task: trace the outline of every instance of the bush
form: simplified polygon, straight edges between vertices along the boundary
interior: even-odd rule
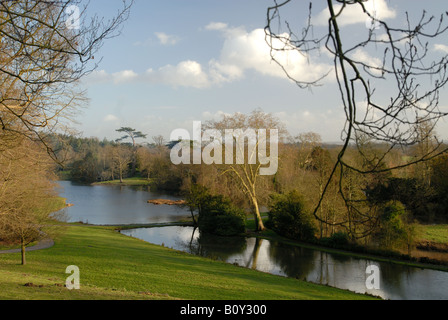
[[[222,236],[231,236],[240,234],[245,232],[245,223],[246,217],[244,211],[232,205],[230,200],[221,195],[207,195],[201,199],[201,208],[198,219],[198,226],[201,231]]]
[[[294,190],[287,194],[277,194],[271,195],[271,202],[269,207],[270,211],[268,215],[269,219],[267,223],[267,226],[279,234],[289,238],[307,241],[315,238],[316,229],[313,222],[313,218],[311,214],[305,212],[303,199],[298,192]]]
[[[408,245],[412,237],[412,230],[406,223],[406,209],[403,204],[397,201],[390,201],[383,206],[380,218],[380,227],[375,236],[381,246],[385,248],[395,248]]]
[[[348,245],[350,241],[349,236],[347,233],[339,231],[330,236],[331,237],[321,239],[321,243],[325,244],[326,245],[339,247]]]

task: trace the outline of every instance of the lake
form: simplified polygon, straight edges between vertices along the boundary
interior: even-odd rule
[[[140,228],[121,231],[124,234],[156,244],[198,255],[281,276],[290,277],[361,293],[366,293],[392,300],[448,300],[448,272],[406,266],[393,263],[379,262],[289,245],[284,243],[264,239],[237,237],[219,237],[201,233],[192,227],[168,226],[170,227]],[[173,206],[148,204],[146,200],[159,198],[176,200],[180,198],[167,194],[150,192],[148,188],[134,187],[107,186],[101,185],[89,186],[63,181],[61,195],[74,205],[65,209],[70,222],[81,221],[99,225],[138,224],[173,222],[190,215],[188,210]],[[377,266],[379,289],[367,289],[366,281],[371,274],[366,268],[370,266]]]
[[[192,227],[169,226],[154,228],[140,228],[120,231],[124,234],[152,243],[198,255],[277,275],[290,277],[361,293],[366,293],[392,300],[429,300],[448,299],[448,272],[404,266],[392,263],[379,262],[311,249],[289,245],[284,243],[264,239],[237,237],[228,238],[215,236],[201,233]],[[368,289],[365,282],[370,274],[366,272],[368,266],[378,266],[379,274],[379,289]]]
[[[63,209],[68,217],[68,222],[81,222],[100,225],[135,224],[142,224],[166,222],[173,222],[190,215],[189,211],[177,206],[147,204],[147,200],[160,198],[174,200],[181,199],[170,194],[150,192],[148,187],[136,186],[94,185],[90,185],[80,184],[68,181],[60,181],[60,196],[66,198],[68,203],[73,204],[73,206]]]

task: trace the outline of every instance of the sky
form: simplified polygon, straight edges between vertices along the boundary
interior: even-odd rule
[[[115,129],[125,126],[131,127],[148,135],[146,142],[152,142],[151,136],[163,135],[168,141],[173,130],[180,128],[192,131],[193,121],[219,120],[222,114],[249,113],[256,109],[273,114],[283,122],[292,136],[305,132],[315,132],[321,135],[323,141],[334,142],[340,141],[345,118],[340,96],[333,76],[322,81],[322,86],[306,89],[300,88],[288,78],[280,66],[271,60],[264,32],[267,20],[267,8],[275,3],[271,0],[135,0],[128,19],[122,26],[121,33],[116,37],[107,40],[95,57],[96,62],[101,61],[96,70],[82,81],[82,86],[87,89],[88,104],[76,118],[77,124],[75,128],[85,137],[105,138],[111,140],[121,136]],[[445,0],[369,0],[367,6],[374,9],[380,18],[399,25],[405,23],[405,11],[409,12],[410,19],[419,19],[423,9],[439,17],[448,7]],[[298,52],[279,53],[276,57],[292,75],[309,82],[332,69],[331,61],[324,49],[305,55]],[[368,32],[365,16],[354,10],[347,13],[341,21],[341,29],[348,42],[357,36],[365,36]],[[309,1],[297,0],[282,11],[282,18],[291,22],[291,28],[300,32],[307,22]],[[121,8],[121,0],[92,0],[89,5],[87,13],[110,18]],[[312,1],[313,32],[317,36],[326,30],[326,0]],[[430,54],[439,55],[448,53],[448,34],[429,46]],[[376,61],[378,53],[360,49],[356,54],[361,60]],[[445,120],[439,123],[437,133],[445,140],[448,136],[448,124]],[[441,92],[440,107],[448,112],[448,87]],[[381,83],[376,90],[387,99],[387,84]],[[377,37],[382,36],[380,29]]]

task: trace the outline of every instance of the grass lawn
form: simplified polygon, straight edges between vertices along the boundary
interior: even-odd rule
[[[81,299],[95,300],[104,299],[108,300],[151,299],[231,300],[304,300],[319,299],[344,300],[371,299],[371,297],[360,295],[330,287],[317,285],[294,279],[276,276],[188,254],[152,244],[120,234],[109,227],[69,225],[64,234],[59,237],[52,248],[27,253],[27,266],[20,265],[20,254],[0,254],[0,299],[14,299],[18,300],[33,299],[48,300]],[[80,271],[80,290],[69,290],[63,286],[68,275],[65,271],[68,265],[77,265]]]
[[[120,180],[115,180],[100,182],[95,183],[93,184],[102,185],[120,185],[139,186],[147,186],[151,184],[151,180],[146,179],[146,178],[137,177],[134,177],[130,178],[124,178],[122,183]]]
[[[441,224],[439,225],[419,225],[417,229],[418,237],[419,240],[425,240],[434,242],[439,243],[448,244],[448,225],[446,224]]]

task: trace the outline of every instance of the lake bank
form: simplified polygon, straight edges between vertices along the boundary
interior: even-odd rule
[[[203,233],[191,227],[164,226],[160,227],[131,229],[125,228],[121,231],[125,235],[146,241],[150,243],[210,259],[217,260],[247,268],[286,277],[299,279],[313,283],[330,286],[359,293],[365,293],[391,300],[436,299],[448,299],[448,292],[444,289],[448,284],[448,273],[426,265],[411,265],[398,260],[386,259],[376,256],[356,256],[352,253],[333,250],[323,250],[319,248],[269,240],[265,238],[249,236],[245,237],[221,237]],[[380,279],[381,287],[377,289],[366,286],[368,266],[377,266]]]
[[[362,259],[367,259],[382,262],[387,262],[405,265],[413,267],[444,271],[448,272],[448,261],[444,260],[428,259],[425,251],[422,251],[421,255],[416,257],[410,257],[406,255],[396,254],[382,255],[375,251],[364,248],[356,250],[352,250],[348,247],[331,247],[316,243],[309,243],[283,237],[268,229],[262,232],[255,232],[251,231],[252,224],[249,220],[247,223],[247,232],[241,236],[248,237],[257,237],[263,239],[278,241],[295,246],[307,248],[329,253],[334,253]],[[193,222],[187,218],[187,219],[181,221],[164,223],[140,224],[118,225],[114,226],[117,231],[141,228],[152,228],[176,226],[183,226],[188,227],[193,226]],[[431,254],[431,251],[426,252]]]
[[[69,199],[73,199],[74,206],[66,209],[72,217],[81,217],[81,219],[74,218],[72,222],[81,221],[87,221],[84,226],[93,225],[99,225],[131,229],[135,227],[150,227],[171,226],[179,223],[183,224],[187,222],[191,224],[191,213],[187,209],[165,204],[155,205],[147,202],[151,199],[167,199],[176,201],[182,198],[171,195],[151,192],[147,187],[82,185],[64,182],[66,192]],[[252,220],[248,218],[247,222],[248,236],[267,237],[272,237],[285,243],[292,240],[277,237],[272,231],[268,230],[260,234],[249,232],[254,229]],[[333,263],[337,264],[340,271],[348,274],[352,271],[342,265],[347,258],[337,259],[341,261],[329,261],[321,268],[334,268]],[[359,265],[351,267],[358,273],[358,282],[365,285],[366,266]],[[338,256],[367,258],[374,261],[380,260],[378,256],[371,257],[361,253],[345,252],[341,254],[339,250]],[[324,257],[331,257],[330,253],[337,251],[333,248],[312,247],[318,252],[312,254]],[[300,255],[301,248],[310,247],[305,243],[300,246],[296,245],[291,249],[291,254]],[[391,272],[401,279],[409,273],[405,270],[401,271],[403,267]],[[428,279],[445,281],[445,274],[441,277],[437,275],[427,275]],[[306,269],[295,266],[292,272],[307,273]],[[415,272],[423,267],[414,265]],[[388,257],[382,260],[388,263],[392,260]],[[427,283],[420,278],[417,282],[422,284]],[[432,290],[428,293],[432,294],[436,291]],[[305,278],[300,274],[299,279]],[[399,265],[399,263],[394,263],[390,265]],[[385,271],[390,267],[384,267]],[[319,264],[324,263],[319,260]],[[413,287],[411,291],[415,291]]]
[[[178,205],[184,203],[182,198],[174,195],[161,192],[151,192],[145,184],[149,181],[144,178],[133,178],[124,180],[122,185],[119,180],[90,185],[74,185],[67,180],[61,184],[71,191],[64,195],[69,198],[70,203],[74,203],[74,208],[68,208],[67,212],[73,218],[68,222],[75,222],[80,221],[88,224],[99,225],[139,225],[144,226],[153,223],[168,223],[188,220],[192,213]],[[420,226],[418,236],[416,240],[420,249],[425,249],[437,248],[448,245],[448,224],[438,226]],[[305,243],[304,245],[314,245],[323,250],[339,249],[357,254],[369,254],[382,256],[383,254],[362,248],[333,248],[317,243]],[[420,250],[415,258],[421,260],[426,264],[436,264],[438,258],[447,254],[434,255],[434,251]],[[272,232],[267,231],[260,234],[253,234],[257,236],[278,237]],[[386,254],[385,259],[400,258],[396,253],[392,256]],[[408,262],[419,262],[403,255],[404,260]],[[248,218],[247,229],[253,229],[250,218]],[[448,258],[441,264],[446,266]],[[289,241],[288,238],[281,241]]]
[[[321,286],[290,278],[280,277],[233,265],[187,254],[152,244],[120,234],[112,227],[68,225],[66,233],[55,239],[55,245],[50,249],[28,252],[28,265],[18,266],[18,254],[6,254],[0,256],[2,290],[0,294],[0,299],[183,299],[223,299],[264,300],[269,299],[292,300],[327,299],[334,300],[373,299],[371,297],[325,286]],[[78,265],[81,275],[81,290],[70,290],[63,287],[66,279],[65,268],[70,265]],[[24,286],[32,282],[35,286]]]
[[[125,178],[121,180],[123,181],[117,180],[111,180],[92,183],[91,185],[109,185],[130,186],[149,186],[152,184],[152,180],[150,179],[138,177],[134,177],[132,178]]]

